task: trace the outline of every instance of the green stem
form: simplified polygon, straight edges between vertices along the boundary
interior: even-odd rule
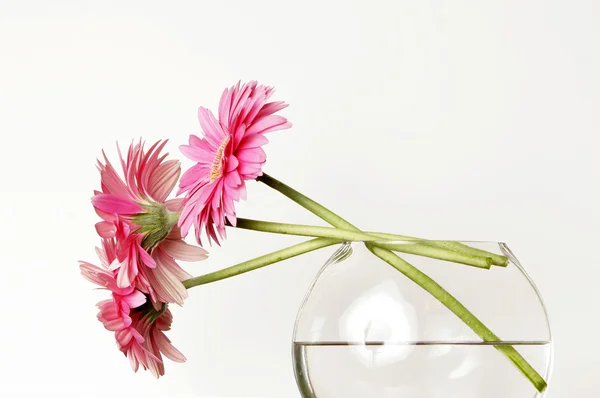
[[[359,229],[330,210],[321,205],[315,201],[309,198],[280,181],[272,177],[265,173],[263,175],[258,177],[257,181],[261,182],[281,193],[309,211],[316,215],[334,227],[349,230],[360,231]]]
[[[426,241],[422,242],[414,243],[381,242],[381,238],[372,234],[335,228],[270,222],[238,218],[236,224],[236,228],[272,233],[317,237],[330,238],[348,241],[379,241],[374,244],[380,247],[384,247],[390,250],[433,258],[488,269],[491,267],[491,258],[478,255],[472,255],[432,246],[427,245]]]
[[[463,264],[486,269],[490,269],[492,264],[492,258],[474,255],[464,253],[429,245],[427,241],[420,243],[396,243],[378,242],[373,245],[393,251],[406,253]]]
[[[359,229],[349,222],[317,202],[301,194],[297,191],[280,181],[265,173],[256,180],[278,191],[298,204],[315,214],[334,227],[349,230],[359,231]],[[477,256],[490,257],[493,265],[506,266],[509,260],[503,256],[470,247],[466,245],[456,242],[437,241],[425,240],[418,238],[409,236],[368,232],[368,234],[392,240],[396,240],[411,241],[416,240],[426,242],[427,245],[440,248]]]
[[[322,237],[338,239],[345,241],[372,241],[381,240],[381,238],[358,231],[352,231],[336,228],[284,223],[279,223],[264,221],[241,218],[237,218],[236,227],[237,228],[272,233],[300,236]]]
[[[466,324],[481,338],[487,342],[500,342],[503,341],[488,328],[472,313],[454,297],[431,278],[395,254],[389,251],[378,247],[370,243],[365,243],[370,251],[406,276],[411,280],[416,283],[438,300]],[[520,354],[513,346],[504,344],[493,346],[499,351],[504,354],[535,387],[541,394],[547,387],[547,383],[542,377]]]
[[[238,275],[287,259],[306,253],[342,242],[341,240],[321,238],[317,238],[270,253],[211,273],[188,279],[183,282],[184,286],[188,289],[197,286],[217,281]]]
[[[492,264],[497,266],[506,267],[509,261],[507,257],[476,248],[454,241],[424,240],[418,238],[401,235],[389,234],[390,233],[368,232],[368,234],[377,236],[386,239],[395,240],[403,240],[408,241],[417,240],[421,241],[425,244],[432,246],[473,255],[489,257],[492,259]]]
[[[499,337],[494,334],[459,302],[439,285],[425,274],[409,264],[387,249],[374,247],[367,242],[367,247],[385,261],[389,263],[435,297],[444,305],[454,313],[468,326],[484,340],[494,342],[501,341]],[[334,227],[361,232],[358,228],[323,206],[270,176],[263,174],[257,180],[275,189],[311,212],[329,223]],[[526,376],[539,392],[543,392],[548,385],[541,376],[512,346],[503,345],[497,349],[502,353]]]
[[[457,251],[473,255],[484,256],[490,257],[492,261],[492,264],[502,267],[508,266],[509,261],[507,257],[493,253],[483,250],[471,247],[467,245],[458,242],[442,241],[436,241],[436,246],[439,247]]]

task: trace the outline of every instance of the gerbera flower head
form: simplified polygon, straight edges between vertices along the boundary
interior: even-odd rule
[[[143,293],[131,286],[123,288],[118,286],[114,272],[109,271],[107,264],[102,260],[103,267],[101,268],[87,262],[80,262],[80,268],[83,276],[90,281],[110,291],[112,295],[110,299],[104,300],[98,303],[99,312],[97,316],[107,330],[116,332],[128,327],[132,324],[132,320],[130,316],[130,310],[146,303],[146,297]]]
[[[158,309],[141,291],[131,286],[123,288],[118,286],[115,272],[111,270],[109,260],[111,255],[103,249],[98,248],[97,252],[101,261],[101,267],[84,261],[80,261],[80,268],[83,276],[90,281],[111,292],[110,298],[99,302],[97,306],[99,310],[97,317],[107,330],[114,332],[116,341],[119,348],[129,359],[133,370],[137,371],[140,366],[144,369],[149,369],[157,378],[164,374],[164,365],[162,359],[162,355],[176,362],[185,362],[185,357],[178,350],[174,348],[164,332],[169,331],[172,321],[172,315],[166,303],[161,303]]]
[[[169,154],[160,155],[167,141],[159,141],[154,144],[146,151],[141,140],[137,145],[130,145],[126,158],[122,156],[119,151],[124,180],[121,178],[104,153],[104,163],[98,161],[98,166],[101,176],[101,191],[96,191],[91,201],[96,211],[105,222],[101,226],[110,230],[108,223],[114,222],[116,217],[121,217],[129,221],[131,225],[136,225],[136,232],[144,235],[144,247],[152,248],[169,234],[171,228],[176,222],[176,214],[169,211],[169,207],[173,207],[173,200],[167,202],[167,198],[176,184],[181,172],[179,160],[164,160]],[[180,200],[176,200],[179,205]]]
[[[175,303],[182,305],[188,293],[181,281],[192,277],[178,265],[175,259],[187,261],[198,261],[207,258],[207,252],[202,248],[189,245],[184,242],[177,226],[178,212],[182,203],[181,199],[166,200],[177,182],[180,172],[180,165],[178,160],[164,160],[168,154],[160,155],[167,141],[158,141],[146,151],[142,142],[130,146],[126,157],[121,157],[124,180],[120,176],[104,154],[104,163],[98,162],[101,178],[101,191],[96,191],[92,201],[95,209],[103,220],[96,224],[96,229],[103,241],[107,257],[111,257],[109,270],[116,272],[117,285],[122,288],[133,286],[148,295],[156,308],[160,308],[162,303]]]
[[[262,173],[262,167],[266,160],[266,154],[262,148],[268,141],[264,134],[274,131],[288,128],[292,126],[284,117],[274,114],[288,105],[281,101],[267,102],[273,93],[273,88],[261,85],[253,81],[245,84],[239,83],[223,92],[219,104],[218,119],[206,108],[200,107],[198,113],[200,125],[204,134],[202,139],[192,134],[189,139],[189,145],[180,146],[182,153],[197,163],[186,171],[181,179],[178,194],[186,193],[181,216],[178,224],[184,237],[194,224],[196,239],[200,244],[200,235],[204,230],[210,241],[219,242],[219,238],[226,238],[225,226],[227,221],[233,225],[237,224],[234,202],[246,198],[246,190],[245,181],[258,178]]]
[[[146,308],[141,308],[134,312],[132,327],[142,339],[140,344],[144,355],[139,355],[140,353],[136,346],[132,352],[132,348],[139,341],[134,338],[129,340],[129,344],[121,347],[122,350],[129,358],[135,372],[140,364],[145,369],[149,369],[153,374],[157,378],[165,374],[163,359],[163,355],[172,361],[181,363],[186,361],[185,356],[173,346],[170,340],[166,335],[165,332],[170,330],[173,318],[171,313],[165,303],[162,308],[158,310],[150,306]]]

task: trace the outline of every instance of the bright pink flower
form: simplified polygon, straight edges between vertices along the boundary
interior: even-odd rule
[[[178,194],[187,192],[182,213],[178,224],[181,228],[181,232],[185,236],[193,224],[195,228],[196,238],[199,243],[201,231],[205,230],[209,239],[218,243],[218,237],[226,238],[225,226],[226,220],[235,226],[236,218],[234,202],[246,198],[245,180],[255,179],[262,174],[262,166],[267,158],[262,146],[268,142],[265,133],[288,128],[292,125],[284,117],[273,114],[287,106],[283,101],[266,103],[273,93],[273,89],[253,81],[242,85],[238,84],[224,91],[219,103],[219,121],[207,108],[199,107],[199,121],[204,134],[203,139],[191,134],[188,145],[179,146],[184,155],[198,163],[185,172],[181,180]]]
[[[166,142],[160,142],[153,144],[147,152],[141,143],[130,146],[126,158],[120,158],[125,180],[123,180],[104,154],[105,163],[98,162],[101,178],[102,191],[95,193],[92,202],[97,212],[103,220],[96,224],[96,230],[103,239],[103,246],[111,248],[105,252],[109,257],[109,270],[117,272],[117,285],[121,288],[132,286],[149,295],[156,309],[163,303],[175,303],[182,305],[188,293],[181,281],[192,277],[176,263],[175,258],[187,261],[199,261],[207,258],[207,252],[202,248],[189,245],[183,241],[174,221],[169,224],[169,219],[181,206],[182,199],[165,200],[173,189],[180,174],[180,166],[177,160],[164,161],[167,155],[159,155]]]

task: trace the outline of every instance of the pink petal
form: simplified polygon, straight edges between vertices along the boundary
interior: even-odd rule
[[[240,143],[245,136],[246,132],[246,127],[248,127],[244,124],[240,124],[235,131],[233,142],[233,147],[234,149],[238,147]]]
[[[249,125],[253,123],[253,121],[257,115],[264,105],[267,99],[266,90],[261,90],[265,86],[260,86],[253,94],[252,98],[249,102],[245,108],[245,113],[239,116],[243,118],[243,122]]]
[[[114,260],[110,264],[108,268],[109,271],[113,271],[122,267],[124,265],[117,259],[119,258],[114,258]]]
[[[200,261],[206,259],[208,256],[208,252],[204,249],[200,247],[188,244],[182,240],[173,240],[167,239],[160,244],[160,248],[168,255],[176,259],[184,261]]]
[[[234,227],[236,227],[237,223],[237,218],[235,214],[227,214],[226,217],[230,224]]]
[[[214,158],[214,154],[203,149],[197,146],[181,145],[179,148],[183,155],[192,160],[199,163],[212,164]]]
[[[134,292],[124,297],[123,300],[127,303],[130,308],[136,308],[146,303],[146,297],[143,293],[138,290],[134,290]]]
[[[260,147],[268,143],[268,138],[261,134],[254,134],[252,135],[246,136],[241,142],[238,148],[238,150],[246,148],[255,148]]]
[[[131,279],[128,271],[130,267],[126,266],[121,266],[119,269],[117,277],[117,286],[121,288],[125,288],[126,287],[131,286]]]
[[[99,236],[105,239],[109,239],[114,237],[116,232],[116,227],[114,223],[105,221],[95,223],[95,227],[97,232]]]
[[[232,198],[227,195],[228,196],[224,197],[223,204],[223,209],[226,215],[236,216],[235,215],[235,211],[234,204]]]
[[[229,111],[231,107],[231,102],[232,90],[226,88],[222,94],[221,97],[219,104],[219,110],[218,112],[219,116],[219,120],[224,120],[222,121],[228,120],[229,115]]]
[[[246,108],[248,108],[252,103],[250,96],[255,92],[256,82],[251,82],[247,84],[242,86],[242,90],[240,92],[239,98],[236,98],[235,107],[230,113],[231,118],[230,123],[240,123],[244,121],[243,118],[244,111],[248,112]]]
[[[197,136],[192,134],[192,135],[189,136],[189,145],[192,146],[200,146],[202,142],[202,140]]]
[[[127,327],[125,323],[122,319],[116,319],[112,320],[106,320],[102,322],[105,328],[110,331],[118,331],[123,329]]]
[[[152,198],[159,202],[164,202],[177,183],[181,172],[180,164],[178,160],[172,160],[161,164],[157,167],[151,176],[149,182],[149,193]]]
[[[107,194],[100,194],[93,197],[92,200],[93,205],[98,209],[104,212],[129,215],[140,213],[142,209],[139,205],[127,199],[122,198],[115,195]]]
[[[239,174],[245,179],[253,179],[257,177],[261,173],[262,165],[258,163],[242,162],[238,168],[238,170]]]
[[[156,268],[148,270],[148,278],[156,293],[159,300],[163,302],[172,303],[183,305],[184,299],[187,298],[187,291],[179,279],[169,272],[160,263]]]
[[[163,375],[164,375],[164,366],[159,362],[154,360],[150,360],[149,359],[147,368],[151,371],[152,375],[157,379],[161,378],[159,377]]]
[[[234,155],[230,155],[227,160],[227,163],[225,172],[228,173],[234,170],[238,167],[239,163],[238,159]]]
[[[236,155],[240,162],[263,163],[266,161],[266,155],[263,149],[259,147],[260,148],[255,148],[243,149],[237,152]]]
[[[275,101],[277,102],[273,102],[265,104],[260,111],[256,116],[257,119],[273,114],[287,107],[289,105],[282,101]]]
[[[221,180],[216,181],[217,186],[215,187],[214,192],[212,199],[212,208],[215,209],[220,209],[222,200],[223,188],[224,183],[223,179],[219,179]]]
[[[260,133],[262,134],[291,127],[291,123],[288,122],[284,117],[277,115],[271,115],[258,120],[247,129],[246,134],[248,136],[254,134]]]
[[[226,134],[222,127],[211,112],[207,108],[199,107],[198,114],[199,120],[201,127],[204,132],[206,137],[215,147],[215,149],[218,147],[226,136]]]
[[[128,345],[132,339],[133,337],[132,332],[133,328],[127,328],[120,330],[115,333],[115,338],[117,341],[119,345],[124,346]]]
[[[239,187],[235,188],[236,193],[237,193],[242,200],[246,200],[247,198],[247,192],[245,183],[242,183]]]
[[[89,281],[103,287],[106,286],[106,276],[112,276],[110,273],[88,262],[80,261],[80,268],[82,276]]]
[[[177,212],[181,210],[184,200],[183,198],[174,198],[176,199],[166,200],[165,205],[169,211],[173,212]]]
[[[175,362],[182,363],[186,361],[185,356],[171,344],[170,340],[167,338],[165,334],[161,332],[154,333],[154,338],[157,346],[159,349],[166,357]]]
[[[96,253],[100,259],[102,265],[104,269],[107,269],[109,264],[107,257],[106,248],[105,250],[101,249],[98,247],[96,247],[95,250]],[[106,246],[105,241],[103,241],[103,246]]]
[[[138,252],[140,257],[140,261],[147,267],[151,268],[155,268],[156,266],[155,260],[154,260],[152,256],[141,247],[138,247]]]
[[[183,281],[187,279],[191,278],[191,275],[181,268],[177,262],[175,261],[173,257],[169,256],[160,248],[159,248],[152,253],[156,256],[157,262],[160,261],[164,269],[168,272],[174,275],[179,281]]]
[[[238,172],[231,172],[226,174],[224,181],[225,181],[226,186],[231,187],[235,187],[239,186],[242,182],[242,180]]]
[[[99,164],[103,193],[115,194],[115,195],[123,197],[130,197],[130,192],[127,186],[119,176],[116,171],[108,160],[103,150],[102,152],[105,160],[105,165]]]
[[[199,164],[196,164],[186,171],[183,175],[180,181],[180,187],[178,191],[178,195],[190,189],[190,187],[194,187],[198,184],[208,182],[210,179],[210,168]]]

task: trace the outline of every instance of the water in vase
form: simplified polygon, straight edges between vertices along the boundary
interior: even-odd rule
[[[295,373],[303,398],[532,398],[541,396],[516,367],[491,345],[484,343],[454,343],[418,342],[403,344],[388,344],[376,343],[356,344],[340,342],[308,343],[296,342],[293,350]],[[541,341],[537,342],[520,342],[513,345],[540,374],[547,377],[552,351],[550,343]]]

